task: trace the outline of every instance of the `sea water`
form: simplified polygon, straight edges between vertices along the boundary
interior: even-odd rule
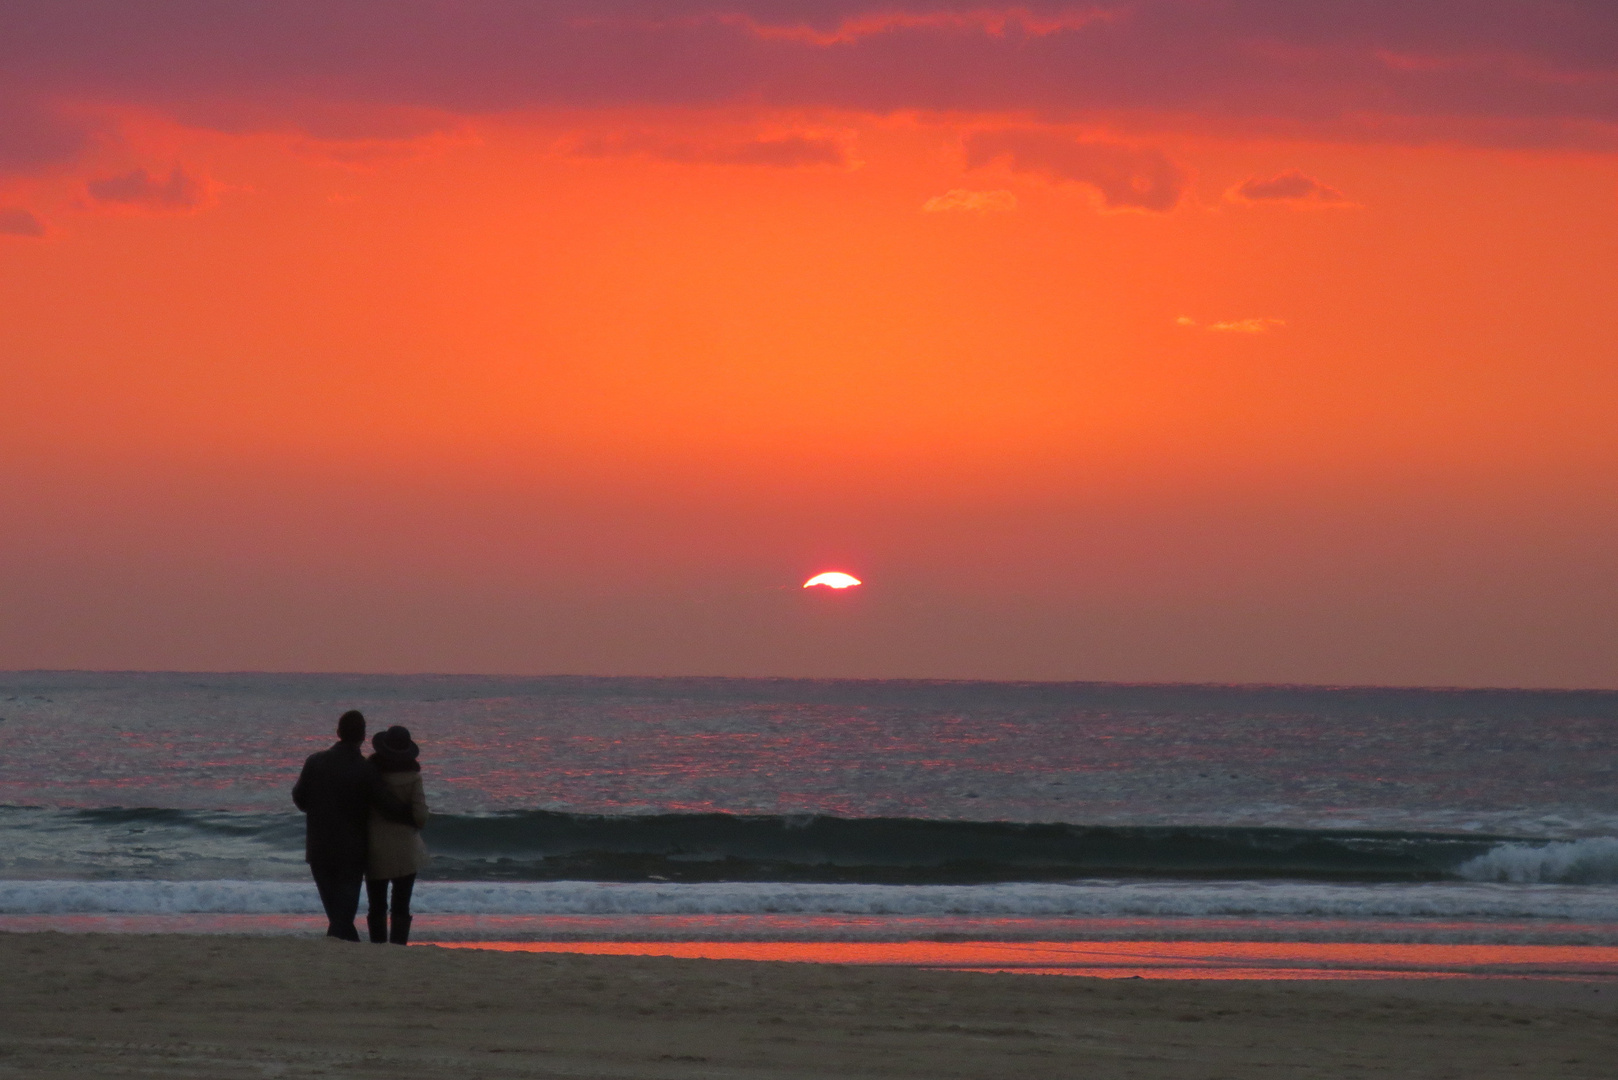
[[[361,708],[373,728],[405,723],[422,747],[423,776],[435,816],[424,835],[435,856],[416,892],[419,940],[551,941],[1294,941],[1533,947],[1618,945],[1618,693],[1586,692],[887,681],[120,673],[0,673],[0,929],[87,928],[307,932],[323,924],[301,857],[302,823],[288,795],[304,756],[328,745],[339,713]]]

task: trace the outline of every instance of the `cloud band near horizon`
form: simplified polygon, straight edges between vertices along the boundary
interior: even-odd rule
[[[1117,130],[1193,129],[1200,132],[1366,142],[1429,142],[1610,151],[1618,148],[1618,6],[1593,0],[1299,4],[1276,0],[1141,0],[1096,4],[869,3],[754,0],[716,6],[685,3],[470,0],[451,6],[420,0],[210,4],[199,0],[160,0],[136,6],[104,0],[64,0],[50,5],[4,0],[0,13],[0,171],[30,171],[75,157],[86,143],[84,107],[131,106],[153,109],[200,128],[317,128],[330,121],[332,103],[355,108],[342,121],[359,137],[399,123],[375,110],[420,109],[470,115],[559,107],[756,105],[886,112],[906,110],[1014,113],[1036,120],[1105,122]]]

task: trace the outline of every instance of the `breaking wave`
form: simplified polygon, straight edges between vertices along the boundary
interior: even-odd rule
[[[1586,839],[1538,843],[1516,842],[1500,843],[1458,867],[1458,877],[1473,881],[1527,883],[1618,884],[1618,838],[1599,837]]]
[[[1466,834],[1205,826],[1100,826],[896,818],[704,814],[588,815],[535,810],[435,816],[424,834],[435,858],[422,880],[478,882],[777,883],[840,885],[977,885],[1086,879],[1224,881],[1298,880],[1347,883],[1452,881],[1594,885],[1618,883],[1618,838],[1552,841]],[[0,807],[0,879],[302,880],[302,821],[296,814],[148,809],[75,810]]]

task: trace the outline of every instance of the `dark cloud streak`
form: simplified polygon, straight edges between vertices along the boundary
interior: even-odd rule
[[[25,209],[0,207],[0,235],[38,239],[44,237],[47,231],[45,225],[35,214]]]
[[[1083,184],[1095,189],[1108,209],[1133,209],[1166,212],[1178,206],[1189,184],[1189,173],[1157,150],[1103,141],[1080,140],[1043,130],[1003,130],[975,132],[967,138],[965,146],[968,167],[979,168],[1003,160],[1013,171],[1035,173],[1058,181]]]
[[[91,180],[86,185],[87,194],[97,203],[150,210],[164,211],[187,210],[203,206],[208,200],[208,185],[176,166],[166,178],[160,178],[141,168],[127,173]]]
[[[1235,188],[1234,195],[1241,200],[1259,202],[1304,202],[1339,204],[1347,201],[1343,193],[1298,169],[1289,169],[1268,178],[1250,177]]]

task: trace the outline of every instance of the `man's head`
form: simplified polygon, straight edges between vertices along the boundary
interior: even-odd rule
[[[366,723],[362,713],[357,710],[346,711],[340,718],[337,727],[337,733],[340,740],[346,743],[359,744],[363,742],[366,730]]]

